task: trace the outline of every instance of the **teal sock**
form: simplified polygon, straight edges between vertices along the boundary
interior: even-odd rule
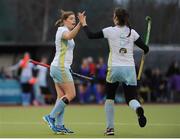
[[[61,113],[60,112],[56,118],[56,124],[55,122],[56,126],[60,126],[64,125],[64,111],[65,111],[64,109]]]
[[[108,99],[105,101],[105,106],[106,120],[107,128],[114,128],[114,100]]]
[[[130,108],[134,110],[135,112],[137,108],[142,106],[141,105],[136,99],[134,99],[130,101],[129,104]]]
[[[62,110],[63,112],[66,105],[61,99],[57,99],[56,103],[50,114],[51,119],[52,118],[56,118],[58,115],[60,112],[61,114]]]

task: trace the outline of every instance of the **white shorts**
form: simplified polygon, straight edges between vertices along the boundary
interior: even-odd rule
[[[125,83],[127,85],[137,86],[137,84],[136,71],[134,66],[119,66],[117,67],[108,67],[108,73],[107,71],[106,81],[110,83],[118,82]]]
[[[60,69],[60,68],[55,66],[51,66],[50,69],[50,75],[53,79],[55,83],[62,83],[73,82],[73,79],[69,69],[67,68]]]

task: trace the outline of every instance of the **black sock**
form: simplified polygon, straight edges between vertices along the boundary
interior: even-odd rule
[[[65,104],[69,104],[69,100],[65,97],[63,97],[62,100]]]

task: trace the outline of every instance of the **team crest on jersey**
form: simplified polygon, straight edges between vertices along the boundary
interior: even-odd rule
[[[127,49],[125,48],[121,48],[119,51],[119,53],[123,54],[127,53]]]

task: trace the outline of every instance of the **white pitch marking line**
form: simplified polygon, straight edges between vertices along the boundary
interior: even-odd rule
[[[41,125],[45,123],[42,122],[0,122],[0,125]],[[70,125],[105,125],[105,123],[99,122],[73,122],[69,123],[66,124]],[[148,124],[147,122],[147,126],[180,126],[180,123],[175,124],[165,123],[150,123]],[[115,123],[115,125],[124,126],[135,126],[139,124],[137,123]]]

